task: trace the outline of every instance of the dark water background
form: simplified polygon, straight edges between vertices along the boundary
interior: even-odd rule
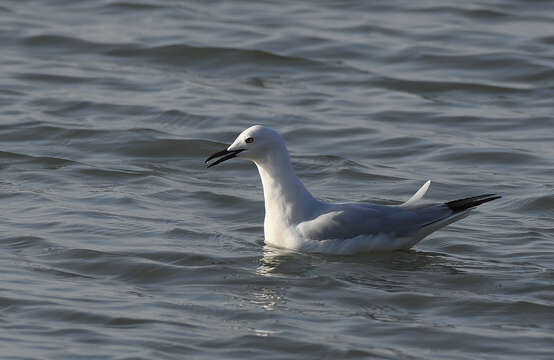
[[[449,1],[74,1],[3,0],[0,11],[0,359],[187,359],[552,359],[554,355],[554,2],[549,0]],[[285,136],[298,175],[315,195],[328,201],[405,201],[427,178],[433,181],[428,198],[437,201],[490,192],[501,194],[504,198],[483,206],[470,217],[434,234],[409,251],[373,255],[336,257],[279,252],[263,246],[263,203],[260,180],[253,164],[238,160],[206,171],[202,160],[231,141],[239,131],[257,122],[274,128]]]

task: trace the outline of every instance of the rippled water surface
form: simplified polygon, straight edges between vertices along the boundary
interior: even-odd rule
[[[553,359],[554,336],[554,1],[322,1],[300,2],[216,1],[34,1],[6,0],[0,4],[0,346],[1,359],[364,359]],[[428,237],[410,251],[354,256],[324,256],[277,251],[263,245],[263,197],[255,166],[240,159],[206,170],[203,159],[232,141],[241,130],[258,122],[283,133],[299,176],[316,196],[326,200],[389,203],[405,200],[427,179],[434,180],[427,197],[434,202],[495,191],[504,198],[478,208],[470,217]]]

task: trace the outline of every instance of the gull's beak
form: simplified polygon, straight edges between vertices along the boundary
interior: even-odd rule
[[[221,158],[212,163],[206,166],[209,168],[229,159],[236,157],[239,153],[245,150],[246,149],[240,149],[238,150],[233,150],[231,151],[227,150],[223,150],[216,153],[212,155],[208,158],[205,161],[206,164],[211,160],[218,157],[222,157]]]

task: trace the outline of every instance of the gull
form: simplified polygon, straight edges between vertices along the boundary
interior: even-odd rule
[[[295,174],[283,138],[272,129],[256,124],[244,130],[227,149],[215,153],[205,161],[208,168],[235,157],[251,160],[257,167],[262,182],[265,206],[264,233],[265,243],[272,246],[297,251],[336,254],[349,254],[408,249],[433,232],[447,225],[466,217],[472,209],[481,204],[500,198],[494,194],[488,194],[460,199],[443,203],[423,203],[421,199],[427,191],[430,184],[430,179],[407,201],[399,205],[384,205],[360,203],[342,203],[338,204],[323,202],[312,196]],[[208,162],[217,158],[214,162]]]

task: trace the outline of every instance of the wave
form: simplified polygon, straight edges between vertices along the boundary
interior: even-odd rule
[[[194,66],[195,68],[208,69],[212,72],[221,72],[223,69],[235,67],[245,67],[243,66],[254,67],[261,66],[267,69],[286,71],[291,68],[297,69],[309,67],[310,68],[322,65],[315,61],[299,57],[278,55],[267,51],[235,48],[211,47],[194,46],[183,44],[172,44],[160,46],[150,47],[133,45],[121,46],[119,48],[107,50],[105,54],[113,57],[126,58],[133,58],[134,63],[141,59],[163,64],[177,65],[184,67]]]

